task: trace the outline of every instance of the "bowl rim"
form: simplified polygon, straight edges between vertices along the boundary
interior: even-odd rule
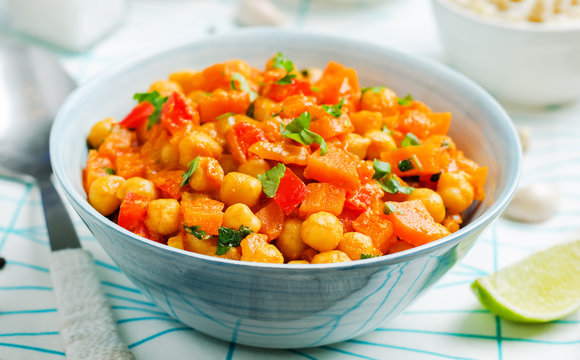
[[[518,31],[524,33],[531,33],[536,34],[540,33],[553,34],[573,32],[577,32],[580,31],[580,20],[563,25],[547,22],[540,24],[527,21],[511,21],[504,19],[500,19],[489,16],[484,16],[453,2],[452,0],[432,0],[432,2],[438,4],[456,15],[482,25],[510,31]]]
[[[494,220],[505,208],[514,194],[520,178],[522,163],[522,155],[521,148],[515,127],[507,113],[492,96],[472,80],[452,69],[434,60],[404,53],[389,47],[378,45],[367,41],[355,40],[332,35],[285,29],[247,29],[205,37],[184,43],[172,44],[158,48],[154,51],[144,52],[110,67],[88,81],[73,92],[65,101],[59,110],[52,127],[50,137],[50,156],[54,174],[68,198],[103,225],[130,238],[142,247],[153,247],[159,250],[189,257],[214,264],[222,263],[239,267],[278,269],[286,271],[304,271],[316,269],[345,269],[356,267],[397,264],[424,255],[444,246],[452,245],[483,230],[485,224]],[[137,235],[123,228],[99,213],[77,192],[67,176],[59,155],[60,138],[59,133],[64,131],[68,112],[78,107],[87,93],[108,83],[108,79],[113,78],[127,68],[137,66],[142,62],[153,61],[172,52],[188,51],[207,42],[215,42],[221,39],[230,40],[237,38],[246,39],[251,38],[258,39],[261,37],[284,37],[288,39],[306,39],[318,42],[328,42],[339,43],[349,48],[356,48],[389,58],[402,59],[411,66],[426,69],[444,76],[457,87],[468,89],[474,97],[484,101],[492,112],[501,119],[505,131],[514,142],[514,165],[506,179],[506,185],[502,192],[498,194],[491,207],[467,225],[456,232],[441,239],[400,252],[370,259],[332,264],[277,264],[250,262],[220,258],[196,253],[171,247]]]

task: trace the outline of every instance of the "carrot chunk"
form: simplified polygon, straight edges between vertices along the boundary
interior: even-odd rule
[[[143,177],[145,174],[145,165],[139,153],[127,153],[118,156],[115,161],[116,167],[116,174],[126,179],[133,177]]]
[[[371,211],[366,211],[357,218],[352,224],[353,227],[356,231],[371,237],[376,248],[380,250],[384,255],[396,240],[396,236],[393,236],[393,224],[383,215],[377,214]]]
[[[268,241],[278,238],[282,230],[283,223],[284,219],[284,213],[278,204],[274,201],[270,201],[267,205],[263,207],[255,214],[262,223],[262,227],[260,228],[260,232],[268,236]]]
[[[308,163],[309,152],[307,147],[280,143],[271,143],[263,141],[260,141],[253,144],[248,148],[248,152],[256,155],[263,159],[272,160],[286,164],[294,164],[304,166]]]
[[[346,190],[329,183],[311,183],[307,185],[308,192],[299,209],[299,216],[305,218],[314,213],[321,211],[325,211],[337,216],[342,213],[344,202],[345,202]]]
[[[357,168],[353,159],[343,150],[339,148],[333,148],[326,154],[322,156],[319,150],[311,155],[308,161],[304,174],[306,178],[314,179],[320,182],[327,182],[346,189],[350,191],[354,191],[359,188],[361,184],[357,172]]]
[[[184,225],[189,226],[198,226],[209,235],[219,235],[219,227],[221,227],[223,219],[223,213],[222,211],[224,204],[214,200],[205,198],[199,198],[192,201],[181,201],[181,208]]]
[[[381,153],[381,160],[389,162],[393,173],[399,176],[409,176],[433,174],[438,173],[441,169],[442,149],[434,144],[430,143],[416,146],[409,146],[395,149],[389,152],[385,152]]]
[[[415,200],[402,202],[387,202],[384,207],[390,211],[387,217],[393,224],[395,234],[402,240],[414,246],[422,245],[441,238],[451,233],[442,225],[435,222],[421,201]]]
[[[199,111],[200,119],[202,123],[213,121],[220,115],[227,113],[245,114],[250,104],[250,98],[248,93],[241,91],[229,91],[227,92],[219,88],[208,96],[204,96],[199,99]]]

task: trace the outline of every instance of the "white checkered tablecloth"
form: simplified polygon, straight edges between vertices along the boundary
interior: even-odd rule
[[[341,343],[316,348],[295,350],[263,350],[227,343],[208,337],[173,320],[143,296],[111,261],[78,218],[73,217],[83,246],[94,254],[99,277],[111,304],[122,336],[138,359],[481,359],[506,360],[529,359],[580,359],[580,313],[546,325],[520,325],[501,320],[483,308],[469,290],[469,285],[474,279],[511,263],[533,252],[557,243],[579,231],[580,225],[580,103],[566,107],[552,107],[531,112],[508,109],[516,123],[528,125],[532,131],[531,147],[525,158],[522,182],[551,181],[559,185],[562,197],[558,215],[545,223],[533,225],[518,224],[501,219],[485,232],[463,261],[458,264],[427,294],[393,321],[365,336]],[[8,264],[0,272],[0,360],[63,359],[64,355],[50,277],[47,267],[48,242],[38,191],[33,183],[0,175],[0,255],[6,258]],[[183,42],[206,36],[212,31],[223,32],[234,31],[235,1],[152,1],[134,0],[123,26],[84,54],[70,54],[51,47],[71,74],[80,84],[107,67],[139,52],[153,50],[157,44]],[[289,26],[315,31],[337,33],[350,38],[358,38],[436,59],[442,59],[429,0],[392,0],[369,2],[342,2],[307,0],[280,0],[276,2],[287,14]],[[6,20],[7,0],[0,0],[0,33],[10,33]]]

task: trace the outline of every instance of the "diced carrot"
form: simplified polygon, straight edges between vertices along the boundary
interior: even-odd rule
[[[350,191],[354,191],[359,188],[361,184],[358,175],[356,166],[352,158],[343,150],[339,148],[331,148],[326,155],[320,155],[320,149],[310,156],[304,173],[305,177],[310,179],[314,179],[320,182],[327,182],[346,189]]]
[[[398,240],[389,248],[388,253],[390,254],[399,252],[413,248],[413,245],[411,245],[406,242],[399,240]]]
[[[387,202],[385,207],[392,211],[386,216],[393,224],[395,234],[402,240],[414,246],[422,245],[441,238],[451,233],[442,225],[435,222],[421,201],[417,200],[411,200],[403,202]]]
[[[279,84],[275,82],[269,82],[264,86],[262,91],[262,95],[267,97],[275,101],[281,102],[286,98],[293,95],[306,95],[304,96],[312,95],[311,85],[309,81],[293,78],[289,84]]]
[[[316,105],[316,98],[311,96],[301,95],[293,95],[286,98],[282,101],[281,105],[282,110],[280,116],[284,118],[295,118],[299,116],[306,111],[308,111],[310,107]]]
[[[268,204],[263,207],[256,213],[256,217],[261,220],[262,225],[259,232],[266,234],[269,242],[277,238],[281,233],[284,220],[284,213],[278,204],[274,201],[270,201]]]
[[[128,129],[120,127],[114,127],[110,134],[107,136],[101,145],[98,150],[100,155],[109,157],[111,160],[115,160],[116,157],[123,153],[129,152],[131,150],[131,146],[136,142],[136,135]]]
[[[372,178],[374,174],[373,161],[360,161],[356,160],[357,168],[357,173],[362,184],[369,182]]]
[[[245,114],[250,104],[250,98],[248,93],[241,91],[225,91],[221,89],[218,89],[207,96],[201,97],[198,102],[199,108],[200,119],[202,123],[213,121],[220,115],[227,113]]]
[[[184,172],[180,170],[164,170],[150,176],[149,180],[151,180],[154,184],[162,193],[163,197],[169,197],[174,199],[178,199],[182,196],[183,190],[181,187],[181,183],[183,179],[182,175]]]
[[[141,177],[145,176],[145,166],[141,157],[139,153],[126,153],[118,156],[115,161],[116,167],[116,174],[126,179],[133,177]]]
[[[206,201],[202,199],[199,199],[195,201],[181,201],[181,208],[184,225],[189,226],[198,226],[209,235],[218,235],[219,229],[222,225],[223,217],[223,212],[215,208],[205,207],[201,205]]]
[[[187,205],[193,208],[203,209],[210,210],[223,211],[225,204],[219,201],[210,198],[190,195],[192,193],[184,193],[182,200],[182,204],[186,202],[190,203]]]
[[[213,65],[207,68],[202,71],[203,81],[203,86],[205,91],[210,92],[219,89],[227,90],[230,89],[232,74],[238,73],[245,77],[249,82],[250,76],[250,68],[248,64],[241,60],[230,60],[223,63]]]
[[[393,224],[384,215],[375,213],[371,211],[366,211],[359,216],[352,224],[353,227],[356,231],[369,236],[373,241],[374,244],[384,255],[397,238],[393,236]]]
[[[91,185],[97,178],[109,175],[108,169],[114,170],[114,166],[111,160],[107,157],[101,155],[95,150],[90,149],[89,152],[86,167],[83,172],[83,186],[87,195]]]
[[[433,174],[438,173],[441,169],[441,163],[442,149],[439,147],[431,143],[415,146],[409,146],[395,149],[391,151],[381,153],[381,160],[384,161],[389,162],[393,173],[399,176],[409,176]],[[405,171],[401,169],[407,169],[402,166],[402,162],[407,162],[411,164],[410,169]]]
[[[414,101],[412,106],[408,107],[407,110],[400,114],[396,129],[404,133],[411,132],[420,138],[423,139],[436,134],[445,135],[449,129],[451,118],[451,113],[433,113],[429,107],[422,103],[417,101]]]
[[[324,104],[338,104],[343,96],[345,99],[344,106],[352,112],[358,110],[359,105],[360,91],[357,73],[354,69],[346,67],[331,60],[327,65],[319,81],[314,84],[320,91],[316,94]]]
[[[248,148],[248,152],[256,155],[263,159],[272,160],[286,164],[294,164],[304,166],[308,164],[309,152],[307,147],[303,146],[292,145],[281,143],[271,143],[263,141],[255,143]]]
[[[354,131],[354,127],[351,122],[347,114],[342,114],[339,118],[335,118],[327,114],[328,116],[321,117],[311,123],[309,129],[314,132],[326,139],[330,138]]]
[[[375,210],[379,209],[380,201],[384,194],[384,192],[379,184],[375,181],[372,181],[362,185],[360,188],[353,192],[348,192],[344,206],[352,210],[358,211],[359,213],[365,211],[370,208]]]
[[[325,211],[337,216],[342,212],[345,200],[346,191],[344,189],[329,183],[311,183],[307,185],[308,192],[299,209],[299,216],[305,218],[314,213],[321,211]]]

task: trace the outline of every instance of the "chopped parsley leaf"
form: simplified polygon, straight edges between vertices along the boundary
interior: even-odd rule
[[[412,158],[408,158],[398,162],[398,167],[400,171],[404,172],[409,171],[415,168],[411,159]]]
[[[397,208],[394,204],[390,203],[386,202],[388,203],[385,203],[383,212],[387,215],[392,214],[390,213],[404,214],[402,211]]]
[[[229,117],[237,115],[236,113],[228,112],[226,113],[225,113],[221,115],[217,116],[216,120],[217,119],[220,119],[225,117]]]
[[[366,259],[377,257],[379,257],[379,255],[369,254],[367,254],[361,253],[361,260]]]
[[[409,94],[402,98],[398,98],[398,104],[402,106],[411,106],[414,100],[412,96],[412,95]]]
[[[385,87],[383,86],[376,86],[372,87],[366,87],[361,89],[361,95],[367,92],[368,91],[370,91],[374,93],[378,93],[382,91]]]
[[[204,239],[207,235],[207,233],[203,230],[201,229],[199,225],[190,226],[184,225],[184,230],[188,233],[192,235],[201,240],[202,239]]]
[[[284,127],[281,123],[280,126],[280,131],[282,135],[305,145],[309,145],[313,143],[316,143],[320,145],[321,155],[325,155],[328,151],[327,145],[324,139],[319,135],[309,130],[309,126],[312,118],[308,112],[304,112],[290,123]]]
[[[251,118],[254,118],[255,108],[255,104],[253,101],[249,106],[246,112],[246,115]]]
[[[406,186],[402,185],[395,177],[391,176],[387,178],[383,178],[378,181],[381,187],[386,193],[393,194],[401,193],[409,195],[414,191],[414,187]]]
[[[231,247],[235,247],[240,246],[241,241],[247,236],[254,232],[246,226],[241,225],[239,229],[236,230],[221,226],[218,230],[218,241],[216,255],[223,255],[227,254]]]
[[[116,171],[112,168],[108,168],[110,167],[103,166],[103,168],[107,175],[115,175],[116,173]]]
[[[187,184],[190,178],[196,170],[198,166],[199,162],[199,154],[197,157],[188,164],[188,169],[182,176],[183,179],[180,185],[180,187],[182,187]]]
[[[330,114],[331,115],[336,118],[340,117],[342,114],[342,110],[341,110],[344,103],[344,97],[342,97],[339,103],[335,105],[329,105],[331,106],[326,105],[322,105],[323,110]]]
[[[282,78],[275,82],[276,84],[285,85],[292,83],[292,80],[297,76],[294,74],[289,74],[294,70],[294,66],[293,62],[288,59],[279,51],[275,56],[273,60],[273,67],[275,68],[282,69],[286,70],[286,75]]]
[[[312,88],[310,88],[312,92],[320,92],[321,90],[321,88],[320,87],[312,86],[310,87]]]
[[[421,145],[421,141],[417,138],[417,136],[412,133],[407,133],[404,139],[401,141],[400,146],[400,147],[404,147]]]
[[[416,154],[413,154],[411,157],[414,163],[414,166],[419,170],[423,170],[423,168],[422,164]]]
[[[258,178],[261,183],[264,194],[271,198],[275,196],[279,186],[281,179],[284,175],[286,168],[284,164],[278,163],[276,166],[262,174],[258,174]]]
[[[441,147],[444,148],[449,149],[451,147],[449,141],[450,140],[446,140],[442,143]]]
[[[389,163],[388,162],[384,162],[377,159],[374,159],[373,166],[374,172],[375,170],[373,177],[374,179],[379,180],[382,178],[390,176],[391,172],[391,167]]]
[[[289,74],[287,73],[286,75],[274,83],[281,85],[287,85],[292,83],[292,80],[297,76],[294,74]]]
[[[132,97],[140,103],[146,101],[152,104],[155,109],[153,113],[149,116],[147,126],[147,131],[155,124],[160,122],[160,115],[162,108],[166,101],[167,101],[168,97],[162,97],[157,90],[149,93],[137,93]]]
[[[251,89],[245,77],[239,73],[238,74],[237,72],[232,74],[230,82],[230,86],[232,90],[236,90],[236,81],[240,83],[240,87],[239,89],[243,91],[248,93],[250,97],[250,101],[254,101],[257,98],[258,94],[252,90]]]

